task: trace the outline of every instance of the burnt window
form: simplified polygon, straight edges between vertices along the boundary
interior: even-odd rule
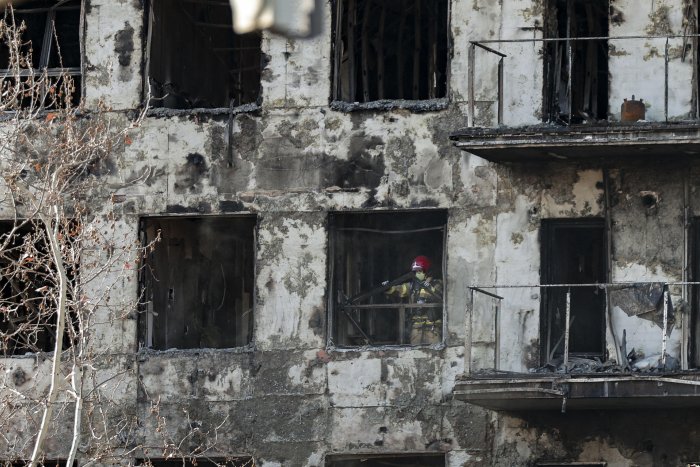
[[[158,350],[177,348],[228,348],[244,346],[251,342],[253,323],[255,240],[255,216],[229,217],[143,218],[141,228],[142,242],[146,245],[160,237],[154,248],[148,253],[142,273],[142,298],[145,303],[140,319],[141,345]]]
[[[141,459],[136,461],[136,465],[152,467],[255,467],[255,463],[253,458],[248,456],[237,456],[228,458],[201,458],[179,459]]]
[[[543,284],[586,284],[607,283],[605,227],[603,219],[543,220],[541,231],[541,280]],[[569,289],[571,293],[570,310],[570,333],[569,354],[573,356],[592,357],[603,357],[605,349],[605,291],[595,286],[587,287],[553,287],[543,288],[542,297],[542,340],[545,344],[542,356],[544,365],[551,358],[562,356],[564,351],[565,317],[566,313],[566,294]]]
[[[53,351],[55,347],[56,325],[56,303],[57,273],[50,258],[49,246],[43,230],[29,222],[0,221],[0,352],[6,356],[29,353]],[[74,290],[77,264],[64,263],[68,276],[68,316],[63,337],[63,349],[72,346],[74,318],[75,314],[70,304],[75,292]]]
[[[367,102],[386,99],[399,99],[420,100],[446,97],[447,92],[448,32],[448,0],[336,0],[334,11],[334,100],[348,102]]]
[[[413,467],[445,467],[445,454],[428,454],[392,454],[352,456],[330,456],[326,458],[325,467],[392,467],[396,466]]]
[[[31,62],[19,64],[19,71],[11,69],[16,65],[17,56],[10,52],[10,41],[11,35],[5,34],[0,42],[0,76],[2,80],[3,93],[11,89],[27,89],[40,73],[46,71],[48,78],[37,91],[41,96],[29,92],[19,93],[17,107],[26,107],[33,104],[31,99],[40,99],[41,105],[50,108],[76,105],[80,102],[82,85],[80,32],[81,4],[80,0],[70,0],[59,2],[52,0],[32,0],[19,3],[15,9],[6,8],[2,19],[6,24],[20,32],[19,50],[21,55],[30,54]]]
[[[240,35],[233,33],[232,18],[229,0],[192,1],[188,0],[149,0],[147,67],[150,90],[151,106],[178,109],[203,108],[224,108],[257,102],[260,92],[261,50],[261,36],[259,32]]]
[[[694,368],[700,367],[700,342],[698,338],[700,335],[700,286],[696,285],[689,286],[691,306],[691,316],[690,320],[691,338],[689,348],[690,357],[689,359],[690,365]],[[690,228],[690,246],[689,250],[690,258],[689,279],[693,282],[700,282],[700,218],[696,217],[692,221]]]
[[[608,39],[570,40],[545,42],[545,82],[544,97],[546,118],[553,122],[558,122],[567,124],[607,120],[608,104]],[[592,37],[607,37],[609,32],[608,20],[610,7],[608,0],[548,0],[545,15],[545,37],[557,39]]]
[[[447,216],[446,211],[436,211],[365,213],[331,213],[330,218],[330,256],[332,260],[330,272],[332,343],[339,346],[434,344],[442,341],[443,313],[444,250]]]
[[[37,465],[41,467],[66,467],[66,460],[44,460],[38,462]],[[24,461],[18,461],[6,462],[0,461],[0,465],[7,467],[26,467],[30,465],[29,459]],[[75,461],[73,464],[74,465],[78,464]]]

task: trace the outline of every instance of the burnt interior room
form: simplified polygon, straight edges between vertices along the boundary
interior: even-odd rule
[[[541,238],[541,283],[546,284],[591,284],[607,282],[606,246],[604,219],[547,219],[542,221]],[[541,356],[542,364],[549,363],[552,359],[563,355],[566,314],[566,294],[569,289],[571,293],[570,308],[570,335],[569,352],[571,356],[604,358],[605,348],[605,319],[606,299],[604,290],[597,287],[554,287],[542,289],[541,337],[544,344]]]
[[[261,36],[260,32],[238,35],[232,31],[232,14],[228,0],[151,0],[149,6],[148,25],[147,68],[149,80],[151,106],[175,109],[208,108],[227,108],[257,102],[260,94],[261,52]]]
[[[689,344],[689,361],[690,367],[695,368],[700,367],[700,344],[697,336],[700,336],[700,320],[698,317],[700,313],[700,286],[696,285],[689,285],[689,294],[691,305],[690,325],[692,338]],[[700,217],[696,217],[691,220],[689,236],[690,243],[689,246],[689,278],[691,282],[700,282]]]
[[[395,455],[387,454],[385,455],[347,456],[333,456],[326,459],[325,467],[425,467],[445,467],[445,454],[413,454]]]
[[[245,346],[251,341],[253,325],[255,234],[256,220],[254,216],[228,217],[143,218],[141,225],[141,234],[144,245],[157,241],[148,254],[141,276],[143,308],[139,322],[141,345],[155,350],[198,348],[229,348]]]
[[[448,35],[448,1],[441,0],[336,0],[334,11],[334,99],[346,102],[367,102],[386,99],[421,100],[446,97],[447,91]]]
[[[331,237],[329,257],[333,259],[330,277],[333,313],[333,338],[335,345],[352,347],[366,344],[366,335],[371,345],[399,345],[408,343],[404,331],[407,322],[401,322],[402,312],[400,307],[352,308],[347,306],[354,298],[374,291],[386,281],[392,281],[410,272],[413,259],[421,254],[426,256],[433,262],[429,274],[435,279],[443,279],[444,261],[444,249],[447,215],[443,210],[412,212],[356,213],[332,213],[329,218]],[[400,301],[395,297],[379,292],[358,300],[358,305],[380,305],[395,304]],[[410,319],[410,310],[403,315],[404,319]],[[442,315],[441,307],[434,312]]]
[[[0,344],[0,354],[5,355],[21,355],[26,353],[49,352],[54,350],[56,330],[55,314],[52,310],[56,307],[50,296],[42,291],[47,288],[50,290],[55,287],[56,273],[40,256],[47,254],[48,248],[47,242],[41,231],[31,223],[19,224],[13,233],[14,222],[10,221],[0,221],[0,288],[0,329],[4,338]],[[70,309],[63,338],[63,348],[72,346],[71,331],[71,320],[75,315]],[[71,285],[75,276],[75,265],[65,264],[69,279],[68,297],[74,296]]]
[[[607,120],[608,106],[608,39],[560,41],[545,42],[545,81],[544,85],[545,117],[548,121],[565,124],[592,123],[601,120]],[[609,0],[548,0],[545,12],[545,38],[560,38],[605,37],[609,36]],[[571,47],[571,79],[569,95],[569,43]]]
[[[66,105],[64,101],[55,102],[51,99],[59,97],[63,99],[68,95],[70,104],[76,105],[80,102],[82,81],[81,72],[80,22],[81,16],[81,0],[70,0],[58,3],[54,0],[33,0],[19,3],[15,10],[4,9],[4,20],[9,24],[15,24],[17,28],[22,28],[20,54],[31,54],[31,65],[19,65],[26,70],[20,71],[20,75],[29,75],[28,67],[37,70],[47,70],[51,83],[56,86],[58,92],[43,91],[47,94],[45,106],[52,107]],[[7,43],[3,41],[0,45],[0,74],[13,76],[13,71],[8,70],[11,66],[11,57]]]
[[[253,458],[245,456],[244,457],[220,458],[204,458],[200,457],[189,459],[159,459],[137,460],[136,466],[159,467],[256,467]]]

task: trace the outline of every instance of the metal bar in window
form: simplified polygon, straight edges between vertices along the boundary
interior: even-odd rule
[[[564,355],[563,354],[564,364],[564,369],[565,373],[568,373],[569,348],[570,342],[570,327],[571,305],[571,292],[569,288],[566,294],[566,303],[565,326]]]
[[[474,127],[475,111],[475,105],[474,101],[475,95],[475,82],[474,84],[475,76],[475,50],[476,44],[471,42],[468,51],[468,123],[468,127]]]
[[[55,10],[51,9],[47,13],[40,58],[39,65],[40,70],[48,66],[51,53],[51,47],[53,43],[55,14]]]
[[[667,335],[668,320],[669,298],[669,292],[667,287],[664,291],[663,301],[664,299],[663,308],[663,324],[662,333],[663,331],[662,339],[661,360],[662,370],[665,366],[666,362]]]
[[[0,69],[0,78],[28,77],[31,76],[40,76],[45,73],[50,77],[54,77],[66,75],[69,76],[81,76],[81,72],[80,68],[74,67],[69,68],[58,68],[46,69],[44,72],[36,69],[24,69],[20,70]]]
[[[503,84],[504,76],[504,59],[500,57],[498,65],[498,103],[497,122],[499,126],[503,124],[503,113],[504,111],[503,100],[504,82]]]

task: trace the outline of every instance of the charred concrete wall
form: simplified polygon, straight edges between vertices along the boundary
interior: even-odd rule
[[[94,200],[94,208],[116,199],[123,241],[138,242],[139,217],[159,215],[212,215],[254,213],[258,218],[253,345],[241,349],[148,351],[137,347],[137,319],[108,317],[98,328],[97,348],[105,349],[104,375],[120,373],[112,385],[123,414],[139,421],[134,443],[154,447],[146,454],[157,458],[164,429],[174,441],[214,430],[221,441],[209,456],[253,455],[261,466],[321,466],[329,453],[358,454],[445,451],[447,466],[492,465],[531,465],[542,459],[605,461],[610,465],[674,465],[696,454],[679,447],[697,445],[696,433],[673,426],[672,414],[662,416],[671,432],[685,434],[672,439],[638,431],[642,416],[623,414],[600,430],[601,414],[543,417],[531,420],[491,414],[450,398],[456,376],[494,366],[492,304],[482,303],[469,315],[467,284],[538,284],[540,279],[540,220],[550,218],[602,217],[604,208],[601,166],[560,164],[532,167],[499,167],[455,149],[447,139],[451,131],[466,124],[468,40],[541,38],[542,0],[451,2],[449,98],[435,107],[387,110],[380,104],[347,112],[330,108],[331,43],[327,33],[306,41],[263,35],[262,104],[230,112],[159,111],[147,117],[113,161],[113,171],[104,177],[103,196]],[[448,210],[444,344],[426,348],[371,348],[340,350],[328,345],[328,212],[335,211],[439,208]],[[613,280],[648,278],[671,280],[682,279],[683,183],[688,170],[663,164],[612,168]],[[85,95],[91,106],[104,99],[115,112],[127,114],[143,102],[145,35],[141,0],[85,0]],[[539,291],[513,289],[504,293],[501,330],[500,368],[525,372],[539,360]],[[543,77],[540,42],[506,44],[506,125],[541,123]],[[610,58],[611,116],[623,98],[633,93],[651,103],[649,118],[660,119],[659,43],[653,40],[639,47],[649,55],[648,63],[627,60],[635,46],[617,43]],[[614,0],[614,34],[639,34],[646,28],[679,31],[681,0],[648,2]],[[476,89],[477,120],[491,124],[496,114],[495,67],[491,56],[478,53]],[[691,112],[692,59],[683,60],[674,51],[669,115],[681,117]],[[6,377],[6,387],[20,389],[31,379],[40,393],[47,364],[30,357],[3,362],[9,376],[21,366],[28,379]],[[653,324],[628,323],[620,311],[612,319],[617,330],[627,329],[628,345],[652,352],[658,330]],[[122,300],[131,300],[139,294],[136,273],[119,291]],[[680,327],[675,327],[670,340],[670,353],[680,355]],[[640,191],[656,192],[659,202],[652,208],[642,202]],[[50,445],[58,458],[66,450],[57,434]],[[691,183],[691,202],[697,206],[697,191]],[[330,5],[324,23],[331,28]]]

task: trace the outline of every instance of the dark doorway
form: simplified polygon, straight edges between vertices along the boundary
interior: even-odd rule
[[[591,284],[607,282],[605,227],[603,219],[543,220],[541,234],[541,278],[543,284]],[[604,357],[605,347],[605,291],[593,285],[592,287],[561,287],[543,288],[542,297],[542,340],[545,344],[541,363],[546,363],[550,357],[563,356],[567,289],[571,291],[570,355],[590,357]]]
[[[607,120],[608,104],[608,39],[574,41],[554,41],[545,43],[545,87],[544,91],[545,119],[566,124],[592,122],[599,120]],[[545,15],[545,38],[561,38],[608,37],[609,0],[549,0]],[[569,73],[569,43],[571,47],[571,73]]]
[[[691,333],[690,346],[689,350],[690,356],[689,362],[691,367],[697,368],[700,363],[700,344],[697,340],[697,336],[700,335],[700,321],[698,317],[700,309],[700,286],[694,285],[689,286],[690,296],[692,306],[690,327]],[[700,217],[695,217],[692,221],[690,232],[690,246],[689,250],[690,256],[690,281],[695,282],[700,281]]]

